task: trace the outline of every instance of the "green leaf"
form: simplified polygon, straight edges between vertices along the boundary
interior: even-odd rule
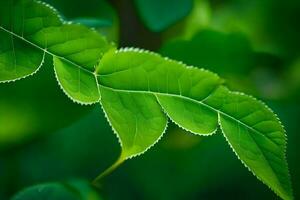
[[[283,127],[277,118],[270,109],[260,102],[251,97],[238,93],[231,92],[222,85],[222,80],[216,75],[210,72],[204,70],[186,66],[181,63],[161,57],[157,54],[136,49],[123,49],[121,50],[107,53],[102,59],[97,69],[98,79],[99,84],[114,91],[119,93],[150,94],[155,95],[168,116],[176,123],[185,129],[197,134],[206,135],[214,133],[217,128],[219,122],[224,134],[232,147],[240,159],[259,179],[270,187],[277,194],[284,199],[293,199],[287,164],[285,157],[285,135]],[[120,109],[114,109],[111,111],[107,110],[107,114],[114,111],[116,115],[121,115],[125,112]],[[125,132],[128,129],[125,127],[117,130],[118,134]],[[109,102],[112,98],[107,99],[102,99],[102,103]],[[120,118],[119,121],[114,121],[114,124],[124,123]],[[125,124],[134,124],[126,120]]]
[[[0,33],[6,37],[1,37],[0,42],[4,44],[1,51],[0,81],[8,81],[21,78],[31,74],[38,69],[44,53],[49,54],[55,58],[56,74],[61,85],[64,90],[74,101],[86,104],[94,103],[100,96],[99,91],[97,95],[92,91],[93,97],[87,99],[84,95],[91,92],[82,90],[88,87],[84,87],[76,92],[70,90],[73,80],[83,85],[92,80],[85,80],[85,76],[78,76],[79,73],[72,73],[68,70],[71,65],[83,74],[86,72],[92,74],[96,65],[101,57],[111,46],[105,39],[105,38],[95,31],[81,25],[67,24],[62,21],[55,10],[48,5],[40,2],[36,2],[32,0],[9,0],[0,2]],[[20,48],[28,44],[29,48]],[[72,76],[67,80],[63,78]],[[11,43],[6,42],[10,38]],[[97,80],[93,80],[95,85]],[[96,99],[94,95],[99,96]],[[29,64],[31,67],[27,67]]]
[[[105,113],[110,123],[118,137],[122,148],[122,156],[124,159],[139,155],[144,152],[157,142],[161,138],[167,127],[167,119],[162,111],[160,106],[156,100],[155,96],[152,94],[121,91],[117,91],[104,87],[100,87],[102,97],[101,102]]]
[[[187,15],[191,10],[193,5],[193,1],[191,0],[183,0],[185,1],[179,0],[135,0],[136,7],[139,14],[144,23],[151,31],[158,32],[162,31],[175,23]]]
[[[66,94],[72,99],[76,102],[81,103],[93,103],[98,102],[100,98],[100,94],[98,89],[98,85],[94,75],[88,71],[77,67],[72,64],[65,61],[54,56],[53,61],[55,69],[55,74],[57,75],[57,79],[61,85]]]
[[[17,80],[21,78],[21,77],[25,77],[38,71],[43,62],[44,58],[44,53],[41,51],[19,39],[14,37],[8,33],[4,32],[0,30],[0,40],[1,44],[0,49],[0,82],[7,82]]]
[[[239,93],[229,91],[225,88],[220,88],[212,97],[207,99],[206,103],[211,106],[217,109],[219,114],[219,120],[222,131],[227,140],[240,159],[260,180],[266,184],[279,195],[282,199],[292,199],[292,192],[287,163],[285,157],[286,140],[285,136],[285,132],[280,122],[275,114],[265,105],[252,97]]]
[[[82,181],[70,181],[68,182],[61,182],[46,183],[33,186],[32,186],[21,191],[15,195],[12,199],[13,200],[42,200],[40,199],[47,200],[100,200],[103,198],[100,198],[98,194],[89,186],[88,182]]]
[[[217,127],[217,112],[207,108],[203,105],[198,103],[206,99],[223,81],[218,76],[208,71],[191,67],[187,67],[181,63],[163,58],[157,54],[152,53],[135,49],[125,49],[117,52],[108,53],[103,57],[97,70],[99,74],[98,80],[100,85],[123,91],[142,92],[155,94],[164,110],[171,119],[180,126],[188,130],[197,134],[208,135],[214,133]],[[202,122],[205,118],[205,123]]]
[[[278,194],[282,199],[293,199],[287,164],[285,157],[285,149],[286,145],[284,129],[272,111],[259,101],[245,95],[231,92],[222,85],[223,81],[214,73],[162,57],[154,53],[137,49],[127,48],[116,51],[108,44],[104,38],[95,31],[80,25],[66,24],[61,21],[55,10],[45,4],[35,2],[31,0],[9,0],[0,3],[0,33],[5,37],[0,42],[4,44],[1,50],[1,69],[0,77],[3,82],[17,79],[31,74],[38,69],[38,63],[42,62],[44,52],[53,57],[56,75],[59,83],[67,95],[77,102],[84,104],[89,104],[101,101],[105,113],[111,125],[119,137],[122,148],[121,159],[104,173],[104,175],[124,160],[142,153],[156,143],[165,130],[167,122],[165,114],[179,126],[196,134],[203,135],[209,135],[215,132],[219,123],[227,140],[243,163],[263,182]],[[6,41],[11,38],[11,45]],[[26,48],[20,48],[23,44]]]
[[[186,130],[196,134],[203,135],[210,135],[214,134],[217,130],[218,121],[217,118],[217,112],[212,111],[211,109],[200,104],[196,101],[194,101],[188,98],[184,98],[179,96],[166,94],[167,95],[157,94],[158,100],[161,105],[171,120],[175,122],[179,126]]]

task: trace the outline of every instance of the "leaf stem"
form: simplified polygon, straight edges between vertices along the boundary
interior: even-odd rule
[[[123,163],[126,159],[125,155],[124,157],[122,152],[121,154],[117,160],[109,167],[104,171],[97,176],[92,182],[92,185],[98,188],[101,186],[100,182],[102,179],[110,174]]]

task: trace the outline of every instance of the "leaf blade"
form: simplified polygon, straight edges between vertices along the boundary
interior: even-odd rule
[[[208,97],[223,81],[215,74],[206,70],[190,66],[187,66],[182,63],[162,57],[155,53],[143,50],[131,48],[126,48],[116,51],[111,51],[105,54],[105,55],[101,60],[96,70],[99,84],[105,86],[121,90],[127,90],[148,92],[178,95],[201,101]]]
[[[171,119],[184,128],[191,131],[196,129],[199,133],[208,127],[202,126],[195,128],[199,123],[191,123],[198,114],[199,119],[203,120],[205,112],[201,112],[204,107],[209,113],[218,113],[219,117],[213,115],[209,119],[209,130],[213,130],[216,125],[216,119],[219,118],[220,123],[225,135],[229,132],[231,136],[228,140],[239,157],[246,166],[264,183],[283,199],[292,199],[292,192],[287,163],[285,159],[285,149],[286,145],[284,131],[283,127],[277,118],[270,109],[260,102],[250,97],[236,93],[231,92],[222,85],[222,80],[213,74],[202,70],[186,66],[180,63],[161,57],[156,54],[134,49],[123,49],[104,56],[97,69],[99,75],[98,80],[100,84],[117,91],[145,93],[155,94],[162,103],[162,106]],[[250,144],[250,146],[244,145],[247,151],[256,151],[262,155],[262,151],[270,156],[274,153],[277,157],[272,156],[266,160],[260,159],[250,163],[245,156],[246,151],[242,152],[235,146],[235,139],[239,137],[239,133],[234,126],[226,126],[224,116],[232,120],[242,126],[244,130],[259,132],[260,136],[264,138],[259,140],[261,144],[258,146],[253,145],[253,140],[249,137],[244,137],[244,143]],[[187,109],[183,107],[188,107],[188,114],[180,113],[175,113]],[[273,137],[272,142],[278,145],[271,145],[268,137]],[[198,107],[191,105],[189,101],[195,102]],[[259,130],[254,131],[254,124]],[[265,171],[259,169],[262,165]],[[185,104],[180,106],[179,102]],[[176,106],[183,109],[176,109]],[[173,101],[175,96],[177,101]]]
[[[250,96],[247,96],[241,93],[230,92],[228,89],[220,88],[211,99],[207,99],[207,103],[213,106],[218,107],[219,111],[219,120],[222,132],[230,145],[239,158],[254,174],[260,180],[271,188],[279,196],[284,199],[293,199],[292,190],[287,162],[285,156],[286,141],[285,132],[280,122],[277,117],[266,105]],[[220,104],[216,106],[217,99],[222,99]]]
[[[156,95],[161,106],[162,106],[169,118],[179,126],[188,131],[198,135],[204,135],[206,136],[214,134],[217,130],[218,124],[218,113],[192,100],[177,96],[172,96],[157,94]]]
[[[191,0],[179,1],[181,0],[166,0],[162,1],[156,0],[135,0],[135,4],[138,12],[142,20],[147,28],[154,32],[158,32],[162,31],[166,29],[178,21],[186,16],[190,11],[192,9],[193,3]],[[171,10],[173,12],[168,12]]]
[[[15,81],[33,74],[39,70],[43,63],[45,54],[41,51],[25,43],[21,40],[10,34],[0,29],[0,44],[1,42],[0,51],[0,82],[6,82]]]
[[[102,95],[101,102],[104,111],[113,129],[117,135],[122,148],[122,157],[126,159],[142,154],[155,144],[161,138],[167,127],[167,119],[158,104],[154,95],[145,93],[125,92],[116,91],[100,86],[100,90]]]
[[[40,51],[42,56],[44,52],[63,61],[73,64],[73,68],[78,68],[79,71],[82,70],[94,76],[94,70],[99,60],[107,50],[111,48],[113,44],[109,44],[104,37],[95,31],[84,26],[76,24],[70,24],[63,22],[55,9],[45,3],[37,2],[33,0],[9,0],[0,2],[0,33],[4,32],[18,39],[23,43],[28,45],[32,49],[36,51]],[[63,89],[72,100],[84,104],[90,104],[95,102],[95,94],[91,100],[85,96],[75,95],[72,93],[68,94],[71,85],[67,85],[66,82],[60,84],[63,88]],[[0,80],[7,81],[22,78],[34,72],[34,70],[28,71],[25,73],[20,73],[10,77],[2,70],[3,66],[0,67]],[[10,63],[4,67],[10,69],[14,67],[13,66],[11,59],[4,58],[4,63]],[[27,49],[18,48],[17,51],[27,55],[30,52],[25,50]],[[39,65],[37,63],[33,63],[32,68],[37,70]],[[62,75],[58,72],[57,76],[59,81],[63,79]],[[96,83],[89,81],[91,89]],[[35,57],[32,53],[27,56],[30,57]],[[60,65],[61,68],[68,65]],[[84,93],[89,93],[88,89]],[[72,79],[76,79],[76,77],[72,77]],[[64,70],[66,71],[70,69],[69,68]],[[3,42],[1,36],[1,42]]]
[[[75,67],[72,63],[69,63],[56,57],[53,57],[53,61],[54,65],[55,73],[57,80],[62,89],[65,93],[68,96],[76,102],[82,104],[92,104],[100,101],[100,92],[98,86],[97,81],[94,75],[83,69]]]

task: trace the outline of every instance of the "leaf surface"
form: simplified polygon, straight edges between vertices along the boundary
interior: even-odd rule
[[[94,95],[90,98],[86,98],[85,94],[91,92],[81,90],[76,93],[70,91],[71,86],[75,80],[83,85],[87,82],[92,81],[81,77],[76,73],[70,73],[69,67],[72,66],[80,71],[84,71],[88,73],[93,74],[96,65],[101,57],[111,46],[102,35],[93,30],[81,25],[73,24],[67,24],[61,20],[57,12],[49,5],[31,0],[9,0],[0,2],[0,33],[8,36],[2,37],[0,42],[5,44],[9,36],[11,43],[4,45],[1,50],[0,81],[7,81],[21,78],[30,74],[38,69],[44,53],[52,55],[55,59],[56,74],[61,85],[65,92],[75,101],[85,104],[93,103],[100,97],[99,91],[96,99]],[[25,51],[29,48],[20,48],[20,42],[30,46],[29,51]],[[32,58],[32,63],[28,63],[28,57]],[[63,79],[67,76],[72,77],[69,79]],[[94,79],[94,86],[97,81]],[[17,40],[17,44],[12,43]],[[31,67],[25,68],[30,64]],[[15,68],[18,69],[16,74]],[[25,72],[24,68],[28,69]]]
[[[94,75],[88,71],[82,69],[74,66],[74,65],[56,57],[54,57],[53,60],[55,71],[56,76],[57,74],[57,78],[62,88],[69,97],[75,101],[79,103],[86,103],[84,104],[98,102],[100,98],[100,95],[97,82]]]
[[[102,59],[97,69],[99,84],[118,92],[129,92],[155,95],[166,113],[174,122],[185,129],[197,134],[206,135],[214,133],[218,126],[218,121],[229,143],[239,158],[260,180],[266,184],[279,195],[282,199],[293,199],[287,163],[285,157],[285,132],[280,122],[270,109],[259,101],[253,98],[240,93],[234,93],[230,91],[222,85],[222,80],[216,75],[210,72],[204,70],[186,66],[181,63],[161,57],[157,54],[135,49],[121,49],[123,50],[107,53]]]
[[[207,99],[206,103],[219,111],[219,120],[222,132],[232,148],[240,159],[260,180],[266,184],[280,196],[284,199],[292,199],[293,197],[287,164],[285,156],[286,141],[285,132],[280,122],[277,117],[266,105],[252,97],[239,93],[229,91],[229,90],[221,86],[212,97]]]
[[[110,123],[117,135],[122,148],[122,156],[124,159],[139,155],[144,152],[152,146],[159,140],[166,129],[167,123],[167,119],[153,94],[121,91],[116,91],[101,86],[100,89],[102,96],[101,102],[105,113]]]
[[[167,95],[157,94],[158,100],[161,105],[171,120],[175,122],[179,126],[186,130],[191,132],[195,134],[204,135],[210,135],[214,134],[217,130],[218,121],[217,118],[217,112],[212,110],[205,106],[200,104],[196,101],[178,96],[173,96]]]
[[[0,49],[0,82],[7,82],[16,80],[34,73],[39,69],[43,62],[44,58],[44,53],[38,49],[30,45],[8,33],[0,30],[0,40],[1,44]]]
[[[155,94],[159,102],[168,116],[176,123],[185,129],[197,134],[209,135],[215,132],[217,128],[217,112],[206,107],[202,104],[198,103],[206,99],[223,81],[218,76],[208,71],[192,67],[188,67],[181,63],[161,57],[157,54],[152,53],[135,49],[124,49],[115,53],[113,52],[106,54],[103,58],[97,70],[99,75],[98,78],[99,84],[118,90],[147,93]]]

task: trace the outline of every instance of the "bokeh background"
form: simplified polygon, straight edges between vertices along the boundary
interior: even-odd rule
[[[165,56],[196,66],[214,71],[224,78],[231,89],[251,94],[264,101],[278,114],[286,128],[288,140],[287,155],[295,198],[300,198],[300,69],[300,0],[294,0],[154,0],[44,0],[56,8],[65,19],[85,24],[106,35],[109,40],[121,47],[129,46],[143,48],[158,52]],[[76,179],[91,180],[117,159],[120,149],[117,139],[106,121],[99,105],[85,107],[72,103],[59,88],[55,80],[51,59],[46,59],[44,66],[36,75],[14,83],[0,85],[0,200],[8,199],[22,188],[45,182],[72,180]],[[220,133],[207,137],[200,137],[187,133],[171,124],[162,140],[142,156],[127,161],[118,169],[105,179],[99,193],[99,198],[110,200],[153,200],[252,199],[279,199],[273,193],[246,169],[236,157]]]

